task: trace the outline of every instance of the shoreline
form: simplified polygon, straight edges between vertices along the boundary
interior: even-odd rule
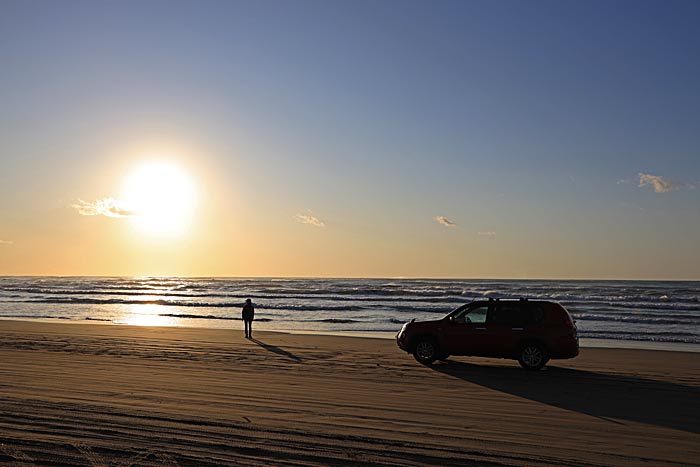
[[[700,353],[700,344],[649,341],[616,340],[608,339],[580,338],[580,348],[589,348],[644,350],[671,352],[679,352]],[[167,326],[157,325],[153,326],[147,325],[116,323],[109,321],[93,320],[89,319],[81,320],[54,318],[28,318],[24,319],[9,317],[0,317],[0,321],[9,321],[33,323],[68,324],[111,326],[142,327],[188,329],[238,331],[238,328],[223,328],[200,326],[187,326],[177,325]],[[380,331],[331,331],[317,330],[271,329],[266,328],[259,331],[285,334],[351,337],[386,340],[394,340],[397,332]]]

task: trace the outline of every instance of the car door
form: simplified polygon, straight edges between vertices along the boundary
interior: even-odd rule
[[[487,351],[490,356],[512,356],[517,352],[519,343],[521,341],[525,331],[525,325],[523,303],[519,301],[502,301],[495,304],[491,311],[487,322],[488,326],[489,341],[487,345]]]
[[[521,322],[524,329],[523,338],[534,339],[546,339],[546,332],[542,325],[544,315],[544,311],[541,304],[538,302],[530,302],[528,301],[523,304],[523,316]]]
[[[452,316],[445,328],[443,334],[446,351],[453,355],[484,355],[484,349],[488,343],[488,332],[487,321],[489,309],[491,308],[491,303],[487,302],[479,302],[468,307]]]

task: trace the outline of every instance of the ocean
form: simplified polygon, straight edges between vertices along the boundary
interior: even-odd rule
[[[240,308],[245,298],[252,298],[256,307],[256,329],[326,332],[388,333],[397,331],[409,319],[425,320],[440,318],[456,307],[474,300],[489,298],[522,298],[554,300],[564,305],[574,316],[582,338],[611,341],[700,345],[700,282],[674,281],[501,280],[363,279],[261,279],[146,277],[140,278],[95,277],[0,277],[0,319],[44,320],[94,322],[121,324],[227,328],[240,328]]]

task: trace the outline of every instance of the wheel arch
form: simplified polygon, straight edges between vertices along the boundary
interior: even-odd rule
[[[417,344],[420,340],[427,339],[432,341],[436,346],[438,351],[442,350],[441,349],[441,345],[439,339],[434,334],[428,333],[421,333],[412,337],[409,341],[408,348],[407,346],[409,352],[414,352]]]
[[[529,344],[534,344],[538,345],[543,348],[547,355],[551,355],[551,349],[544,340],[534,337],[528,337],[522,339],[518,344],[516,350],[516,354],[520,354],[520,353],[525,346]]]

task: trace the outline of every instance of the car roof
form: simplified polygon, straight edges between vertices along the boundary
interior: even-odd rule
[[[531,300],[527,298],[506,298],[504,299],[496,298],[481,299],[475,300],[469,303],[503,303],[501,302],[510,303],[518,303],[522,302],[529,303],[558,303],[551,300],[538,300],[540,299]]]

